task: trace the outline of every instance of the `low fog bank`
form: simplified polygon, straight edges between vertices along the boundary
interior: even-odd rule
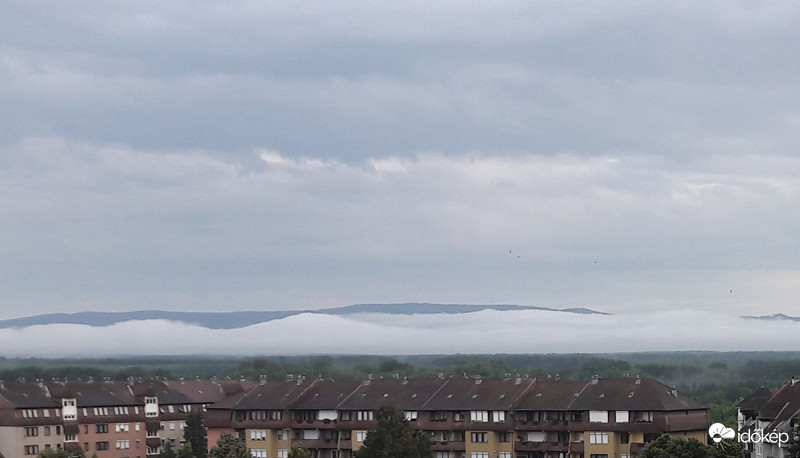
[[[308,313],[238,329],[226,330],[209,329],[183,323],[161,320],[130,321],[106,327],[59,324],[0,330],[0,357],[82,357],[138,355],[242,355],[353,354],[536,353],[605,353],[659,351],[783,351],[796,349],[796,336],[800,323],[789,321],[760,321],[689,310],[648,312],[611,315],[585,315],[533,310],[505,312],[487,310],[468,314],[407,315],[369,314],[350,315],[345,317]]]

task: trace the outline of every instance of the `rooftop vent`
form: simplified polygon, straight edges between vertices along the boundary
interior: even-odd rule
[[[641,384],[641,378],[639,374],[636,375],[635,384]]]
[[[596,374],[594,375],[593,375],[591,380],[591,384],[595,385],[598,384],[599,380],[599,376]]]

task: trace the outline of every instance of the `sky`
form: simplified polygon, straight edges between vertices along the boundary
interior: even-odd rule
[[[800,278],[800,59],[800,5],[795,2],[638,2],[509,1],[367,2],[12,1],[0,0],[0,318],[55,312],[156,309],[196,311],[318,309],[360,303],[416,302],[584,307],[616,314],[699,312],[712,316],[783,313],[799,316]]]

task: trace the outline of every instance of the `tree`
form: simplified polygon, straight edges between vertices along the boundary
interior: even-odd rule
[[[187,442],[178,450],[176,458],[197,458],[197,457],[194,453],[193,455],[192,444],[189,442]]]
[[[703,443],[693,438],[687,440],[678,437],[674,437],[664,434],[648,444],[644,451],[644,458],[719,458],[714,448]]]
[[[208,455],[211,458],[252,458],[252,457],[245,444],[243,441],[224,431],[217,442]]]
[[[85,458],[85,453],[81,450],[68,451],[64,449],[46,449],[39,453],[38,458]],[[2,454],[0,454],[0,458],[4,458]]]
[[[197,411],[189,414],[186,421],[186,426],[184,430],[184,442],[191,445],[191,453],[197,458],[206,458],[208,447],[206,430],[204,424],[203,412]]]
[[[800,458],[800,413],[792,419],[793,427],[792,437],[790,439],[790,445],[787,450],[789,458]]]
[[[312,458],[313,456],[312,452],[305,448],[299,447],[292,447],[292,448],[288,455],[288,458]]]
[[[160,458],[176,458],[176,454],[172,448],[171,441],[166,441],[165,445],[161,451],[158,456]]]
[[[388,404],[379,408],[375,414],[377,425],[375,429],[368,432],[362,447],[354,453],[354,458],[383,458],[387,457],[398,458],[431,458],[432,454],[428,437],[417,433],[405,418],[404,412],[393,404]]]

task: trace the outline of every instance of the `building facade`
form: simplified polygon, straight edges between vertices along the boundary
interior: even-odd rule
[[[245,382],[197,380],[193,381],[131,380],[124,382],[106,380],[90,381],[19,381],[12,383],[0,382],[0,453],[7,458],[23,458],[37,455],[46,449],[82,450],[87,456],[95,455],[99,458],[144,458],[158,454],[166,443],[179,447],[182,443],[185,421],[190,412],[203,411],[208,405],[251,388],[256,384]]]
[[[758,389],[737,404],[738,410],[738,428],[740,439],[743,435],[756,439],[743,441],[747,450],[752,458],[784,458],[789,457],[788,448],[790,444],[783,440],[792,438],[797,419],[800,415],[800,381],[794,377],[774,393],[764,387]],[[766,437],[774,438],[780,440],[762,440]]]
[[[709,419],[706,406],[654,380],[636,377],[582,381],[551,379],[540,381],[524,378],[488,379],[464,377],[417,380],[383,379],[356,383],[288,377],[286,381],[266,382],[241,395],[209,406],[206,419],[210,447],[222,432],[229,432],[245,440],[255,458],[285,458],[292,447],[306,447],[318,458],[346,458],[361,447],[369,430],[376,426],[374,412],[383,405],[393,403],[402,409],[413,428],[430,438],[435,458],[629,458],[639,456],[648,442],[665,433],[706,442]]]

